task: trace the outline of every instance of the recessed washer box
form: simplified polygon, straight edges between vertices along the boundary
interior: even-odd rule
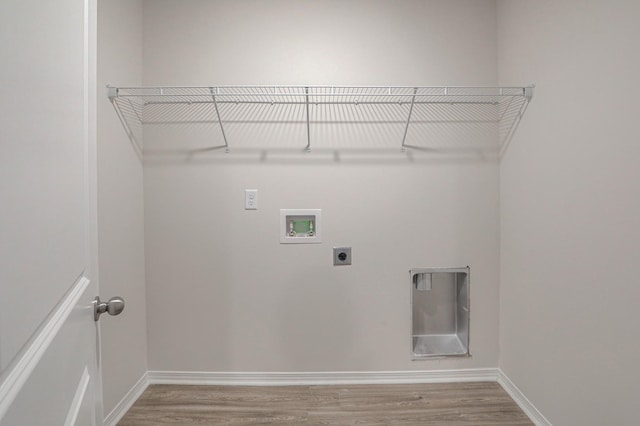
[[[321,233],[322,229],[321,220],[321,209],[280,209],[280,244],[305,244],[322,243]]]

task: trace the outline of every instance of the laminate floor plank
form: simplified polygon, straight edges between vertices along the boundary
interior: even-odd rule
[[[502,388],[497,383],[485,382],[467,383],[372,385],[334,386],[288,386],[276,387],[151,385],[135,403],[118,424],[122,426],[171,425],[212,425],[216,424],[235,425],[269,424],[286,425],[487,425],[531,425],[532,423]]]

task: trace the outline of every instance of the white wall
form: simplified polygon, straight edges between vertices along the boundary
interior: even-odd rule
[[[638,424],[637,398],[640,392],[638,321],[636,305],[640,297],[637,274],[640,234],[640,147],[637,133],[640,63],[638,52],[640,3],[633,1],[499,1],[498,6],[500,83],[535,82],[538,90],[501,165],[501,306],[500,367],[554,425]]]
[[[476,156],[464,161],[433,156],[410,160],[400,153],[336,160],[318,153],[278,156],[266,149],[266,158],[228,154],[184,156],[188,138],[168,141],[163,136],[147,141],[144,177],[149,363],[150,370],[232,371],[310,371],[389,370],[495,367],[498,361],[499,238],[498,165]],[[496,85],[496,13],[494,1],[269,1],[179,1],[156,0],[144,2],[144,81],[145,85],[278,84]],[[471,265],[472,318],[470,359],[410,362],[410,322],[408,270],[412,267],[442,266],[451,267]],[[279,208],[322,208],[324,241],[321,245],[279,245]],[[353,246],[353,267],[332,267],[332,245]],[[245,188],[259,189],[259,211],[244,211],[243,197]],[[161,157],[153,153],[154,143],[176,147]],[[264,146],[279,142],[265,137]]]
[[[102,342],[102,364],[105,414],[109,413],[120,400],[147,370],[146,315],[146,306],[144,258],[143,189],[142,163],[132,146],[107,97],[105,85],[142,84],[142,2],[129,0],[100,0],[98,6],[98,224],[100,289],[102,299],[118,296],[125,298],[126,310],[117,318],[102,317],[100,322]]]
[[[224,84],[301,84],[405,85],[478,85],[495,83],[496,74],[495,25],[494,1],[392,0],[309,1],[277,0],[272,1],[250,0],[237,1],[231,0],[149,0],[144,2],[145,16],[144,52],[145,84],[180,85]]]

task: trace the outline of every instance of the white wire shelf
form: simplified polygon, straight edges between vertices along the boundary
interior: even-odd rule
[[[174,130],[190,126],[208,129],[204,146],[228,149],[234,146],[267,149],[275,142],[289,141],[288,146],[310,149],[315,148],[388,147],[424,149],[487,148],[503,152],[509,142],[533,95],[533,86],[501,87],[299,86],[213,86],[191,87],[108,87],[108,95],[131,140],[143,151],[143,137],[149,133],[157,138],[159,128],[164,128],[163,134],[182,139]]]

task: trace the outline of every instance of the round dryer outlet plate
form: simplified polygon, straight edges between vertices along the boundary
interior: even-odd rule
[[[333,262],[334,266],[339,266],[350,265],[352,264],[351,247],[333,247]]]

